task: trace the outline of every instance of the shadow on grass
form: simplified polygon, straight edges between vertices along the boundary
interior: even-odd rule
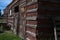
[[[10,33],[3,33],[1,34],[0,35],[0,40],[23,40],[21,38],[14,34]]]

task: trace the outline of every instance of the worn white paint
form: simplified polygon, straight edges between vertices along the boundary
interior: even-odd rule
[[[33,12],[37,11],[38,8],[33,9],[27,10],[27,12]]]
[[[10,10],[10,16],[12,14],[12,10]]]
[[[27,26],[32,26],[36,27],[38,25],[31,24],[27,24]]]
[[[55,40],[57,40],[56,28],[55,26],[54,29]]]
[[[34,17],[28,17],[25,19],[30,20],[36,20],[37,16],[32,16]]]
[[[25,2],[21,4],[19,5],[21,6],[25,4],[27,3]]]
[[[32,32],[28,31],[25,31],[34,37],[36,37],[36,34]]]
[[[30,5],[37,2],[37,0],[33,0],[30,2],[26,4],[29,5]]]
[[[31,40],[28,38],[26,38],[26,40]]]
[[[8,20],[8,22],[14,22],[12,20]]]

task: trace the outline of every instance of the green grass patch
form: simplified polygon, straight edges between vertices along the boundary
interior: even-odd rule
[[[14,34],[10,33],[2,33],[4,34],[0,34],[0,40],[23,40],[21,38]]]

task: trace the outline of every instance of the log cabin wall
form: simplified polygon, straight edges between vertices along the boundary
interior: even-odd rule
[[[7,23],[8,23],[7,19],[8,21],[8,15],[9,11],[8,8],[9,10],[8,6],[5,10],[4,8],[4,22]]]
[[[18,30],[17,32],[18,28],[17,25],[18,27],[18,17],[19,11],[18,11],[16,13],[17,8],[18,6],[19,7],[19,4],[18,0],[16,0],[14,1],[6,7],[10,8],[8,9],[9,11],[8,15],[8,19],[7,22],[8,20],[8,25],[12,26],[11,27],[11,30],[15,33],[13,34],[18,34]],[[18,8],[18,10],[20,9]],[[15,6],[15,4],[16,4],[16,5]]]
[[[38,7],[38,5],[37,0],[27,0],[26,9],[27,9],[26,14],[26,40],[37,40],[36,37],[36,31],[37,23],[37,19],[38,11],[37,13]]]
[[[59,8],[60,8],[60,3],[59,3],[60,1],[57,0],[38,0],[38,26],[37,29],[38,29],[38,36],[37,37],[38,40],[56,40],[56,39],[59,40],[59,38],[58,38],[59,35],[58,35],[58,31],[57,31],[58,29],[57,29],[58,27],[56,25],[58,25],[58,24],[56,24],[56,19],[55,19],[57,17],[57,19],[59,20],[58,18],[60,17],[60,12],[59,11],[60,9]],[[55,27],[57,28],[54,30]],[[57,30],[55,31],[55,30]],[[56,32],[56,33],[55,33]],[[54,35],[55,34],[55,35]]]
[[[20,17],[19,15],[20,20],[18,21],[20,21],[19,24],[19,29],[20,27],[19,32],[19,36],[24,39],[25,39],[25,30],[26,18],[25,20],[26,16],[26,0],[20,0],[19,11],[20,9],[20,15],[19,13]]]
[[[55,16],[60,16],[58,15],[59,13],[59,9],[58,11],[59,6],[59,2],[57,1],[58,2],[54,1],[54,2],[51,0],[50,1],[46,0],[17,0],[13,1],[9,6],[8,4],[9,10],[13,11],[11,13],[13,14],[9,15],[8,16],[8,24],[11,25],[12,29],[15,34],[17,34],[22,38],[28,40],[54,40],[54,24],[52,18],[57,17]],[[17,10],[15,10],[16,8]],[[16,11],[18,10],[18,12]],[[20,8],[18,8],[18,7],[19,7]],[[58,14],[57,15],[57,13],[58,13]]]

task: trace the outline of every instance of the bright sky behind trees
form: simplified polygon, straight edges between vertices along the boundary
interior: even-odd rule
[[[12,2],[12,0],[0,0],[0,8],[2,11],[3,14],[3,11],[6,7],[8,4]]]

